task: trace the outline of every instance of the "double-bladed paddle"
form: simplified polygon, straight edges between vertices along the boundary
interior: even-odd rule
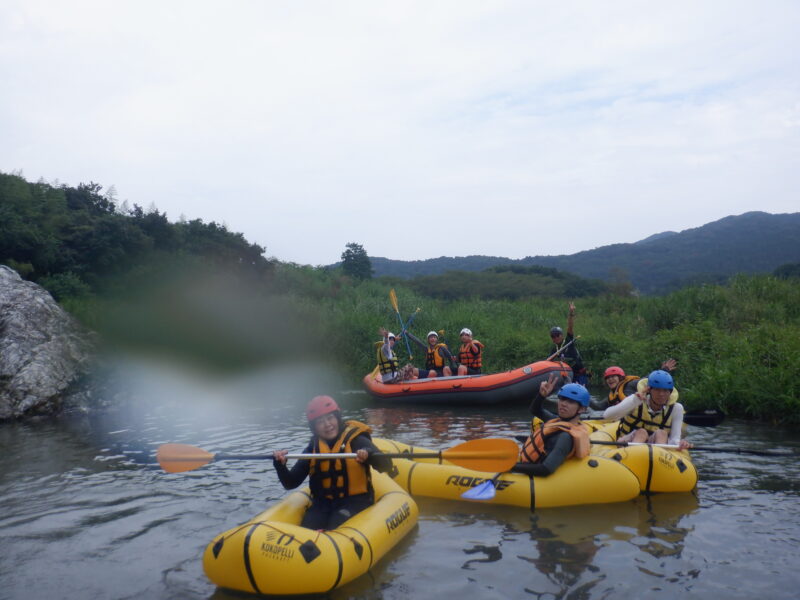
[[[516,463],[519,452],[518,446],[512,439],[484,438],[469,441],[445,450],[426,452],[400,453],[381,453],[390,458],[435,458],[448,461],[459,466],[479,471],[494,472],[507,470]],[[262,454],[234,454],[218,453],[214,454],[195,446],[169,443],[161,445],[157,451],[156,457],[161,467],[167,472],[176,473],[197,469],[209,463],[224,460],[268,460],[274,457],[274,453]],[[285,458],[302,460],[319,459],[355,459],[357,455],[353,453],[324,453],[318,454],[301,453],[289,454]]]
[[[400,314],[398,302],[395,290],[392,288],[389,293],[390,301],[399,321],[401,335],[405,331],[406,327]],[[404,336],[405,343],[407,348],[408,356],[410,361],[413,357],[411,351],[410,345],[408,341],[407,337]]]
[[[704,451],[726,453],[746,454],[762,456],[794,456],[797,454],[790,451],[786,452],[778,451],[735,448],[723,448],[712,446],[691,446],[686,450],[697,451]],[[645,442],[621,442],[613,441],[591,440],[591,444],[615,446],[621,447],[634,446],[649,446],[666,448],[671,449],[679,449],[679,445],[661,444],[649,444]]]
[[[698,409],[691,411],[685,412],[683,418],[683,422],[689,425],[701,427],[715,427],[723,422],[726,417],[725,413],[717,409]],[[593,414],[589,414],[582,418],[590,420],[602,420],[602,413],[597,413]]]

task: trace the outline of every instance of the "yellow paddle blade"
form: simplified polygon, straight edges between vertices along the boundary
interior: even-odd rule
[[[519,448],[516,442],[510,439],[490,438],[484,438],[469,441],[442,452],[442,457],[452,463],[465,468],[481,471],[492,472],[501,472],[509,470],[512,466],[518,462]]]
[[[168,443],[160,446],[157,451],[156,456],[161,468],[170,473],[176,473],[183,472],[199,468],[209,463],[214,459],[214,455],[200,448],[185,444]]]
[[[399,307],[397,298],[396,293],[394,288],[392,288],[389,293],[389,297],[395,312],[399,313]]]

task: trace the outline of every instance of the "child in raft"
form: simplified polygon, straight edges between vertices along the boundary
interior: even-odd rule
[[[603,414],[603,419],[610,420],[620,419],[616,441],[655,444],[666,444],[678,446],[681,450],[690,448],[691,444],[686,439],[681,439],[684,410],[683,405],[677,402],[678,396],[672,376],[664,370],[655,370],[646,378],[639,381],[637,392],[628,396],[621,402],[606,409]]]
[[[585,387],[576,383],[565,384],[558,392],[557,415],[544,408],[542,404],[545,398],[552,393],[558,376],[552,372],[547,381],[542,382],[530,408],[534,418],[531,423],[531,434],[525,442],[520,453],[520,460],[510,471],[533,476],[549,476],[568,458],[575,456],[581,458],[589,455],[590,444],[588,428],[581,423],[581,415],[589,405],[590,395]],[[537,418],[545,422],[539,424]]]
[[[353,420],[344,422],[339,407],[333,398],[324,395],[313,398],[306,409],[306,414],[313,436],[303,453],[356,453],[357,459],[322,459],[300,460],[289,470],[286,465],[286,450],[275,451],[273,463],[281,483],[285,489],[295,489],[308,477],[311,490],[312,502],[300,525],[309,529],[326,530],[335,529],[351,517],[374,504],[374,492],[371,481],[370,466],[381,472],[386,472],[392,468],[392,460],[381,453],[371,440],[371,430],[367,425]]]
[[[609,407],[619,403],[628,396],[636,392],[638,383],[642,379],[638,376],[634,375],[626,375],[625,371],[619,366],[611,366],[606,369],[603,376],[606,384],[609,390],[607,402],[592,403],[592,407],[597,410],[604,410]],[[670,358],[661,364],[660,370],[668,371],[670,374],[677,368],[677,360]]]

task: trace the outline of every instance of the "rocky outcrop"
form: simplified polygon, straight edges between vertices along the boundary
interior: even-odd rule
[[[64,397],[70,392],[89,366],[92,348],[89,336],[83,332],[77,322],[58,305],[46,290],[36,284],[25,281],[12,269],[0,265],[0,420],[55,413],[61,410]]]

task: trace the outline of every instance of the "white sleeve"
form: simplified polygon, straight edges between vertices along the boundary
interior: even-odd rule
[[[676,403],[673,408],[671,428],[668,440],[668,444],[673,445],[678,445],[682,436],[682,428],[684,409],[681,403]]]
[[[617,404],[609,407],[604,411],[602,418],[605,420],[617,420],[630,413],[642,403],[640,397],[635,394],[632,394]]]

